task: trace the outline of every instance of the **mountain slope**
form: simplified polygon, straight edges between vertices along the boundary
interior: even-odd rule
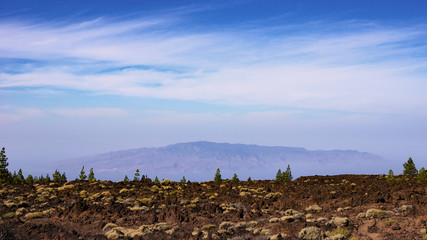
[[[311,151],[303,148],[285,147],[275,147],[252,145],[205,142],[192,142],[188,143],[182,143],[156,148],[142,148],[113,152],[65,161],[58,165],[77,172],[84,164],[88,168],[93,167],[97,173],[109,178],[113,178],[127,175],[131,177],[137,168],[144,174],[148,174],[150,178],[156,175],[164,178],[168,177],[178,179],[184,175],[189,179],[206,180],[211,179],[216,169],[220,168],[224,178],[228,178],[234,172],[243,177],[251,176],[257,178],[274,178],[275,174],[280,167],[283,171],[289,163],[295,176],[321,174],[364,173],[374,173],[386,163],[383,158],[373,154],[349,150]]]

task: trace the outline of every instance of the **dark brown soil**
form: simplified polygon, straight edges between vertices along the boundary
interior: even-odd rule
[[[339,176],[320,176],[302,177],[290,182],[258,181],[234,183],[225,180],[221,185],[211,182],[181,184],[177,183],[166,183],[159,185],[145,182],[111,182],[107,181],[85,182],[69,182],[64,185],[53,183],[46,185],[5,185],[1,187],[0,215],[1,213],[0,239],[249,239],[293,239],[310,238],[300,232],[305,228],[316,226],[320,233],[312,235],[317,239],[423,239],[427,225],[427,183],[419,183],[413,178],[404,179],[400,182],[388,183],[383,175],[341,175]]]

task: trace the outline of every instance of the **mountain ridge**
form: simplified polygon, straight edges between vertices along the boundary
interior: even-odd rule
[[[272,146],[265,146],[249,144],[220,143],[204,141],[171,144],[161,147],[146,147],[123,150],[89,156],[77,158],[61,162],[61,166],[70,169],[77,169],[84,165],[92,168],[103,175],[131,175],[138,168],[144,174],[173,178],[179,178],[179,176],[193,177],[197,179],[208,180],[207,176],[213,175],[214,171],[219,167],[226,176],[236,172],[244,176],[251,176],[261,178],[273,178],[278,168],[285,169],[289,163],[297,175],[308,175],[312,169],[316,169],[318,174],[363,173],[371,171],[374,164],[385,162],[382,157],[369,153],[352,150],[310,150],[300,147]],[[363,167],[369,164],[369,168]]]

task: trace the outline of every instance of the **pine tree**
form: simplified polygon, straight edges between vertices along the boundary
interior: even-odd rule
[[[61,175],[59,171],[56,169],[52,176],[53,176],[53,181],[56,182],[60,182]]]
[[[252,182],[252,180],[250,176],[249,176],[247,180],[248,182]]]
[[[24,176],[23,175],[22,169],[19,169],[17,176],[19,183],[23,183],[25,180]]]
[[[279,169],[276,175],[276,181],[282,181],[283,179],[283,175],[281,171],[281,169]]]
[[[85,181],[87,177],[85,174],[84,167],[84,165],[83,165],[80,173],[79,178],[81,181]]]
[[[411,157],[410,157],[407,162],[403,164],[404,169],[403,171],[403,175],[416,175],[418,172],[418,170],[417,170],[413,161]]]
[[[45,182],[48,183],[52,180],[51,179],[49,175],[50,174],[46,174]]]
[[[11,176],[12,182],[14,184],[20,183],[18,181],[18,180],[16,171],[15,170]]]
[[[187,182],[185,177],[184,175],[180,181],[181,184],[185,184]]]
[[[10,178],[10,174],[7,168],[7,167],[9,164],[7,161],[8,159],[5,154],[5,148],[3,147],[0,153],[0,184],[9,183],[11,179]]]
[[[29,184],[33,184],[34,183],[34,179],[32,175],[28,175],[26,179],[25,180],[26,183]]]
[[[238,183],[240,181],[239,178],[238,178],[236,173],[235,172],[231,181],[234,183]]]
[[[161,183],[160,182],[157,176],[156,176],[153,183],[157,185]]]
[[[96,181],[96,178],[94,176],[93,168],[91,168],[88,176],[88,181],[93,182],[91,181]]]
[[[140,181],[139,177],[140,177],[139,169],[137,169],[135,173],[133,181]]]
[[[148,178],[148,176],[146,175],[142,175],[141,180],[141,182],[145,182]]]
[[[285,172],[282,173],[283,182],[284,181],[291,181],[293,177],[292,178],[291,168],[290,170],[290,166],[289,164]]]
[[[418,181],[421,182],[427,182],[427,172],[425,168],[423,166],[419,171],[418,175],[417,176]]]
[[[214,180],[215,183],[221,183],[222,181],[220,171],[220,169],[218,168],[215,175]]]
[[[126,174],[123,181],[125,182],[129,182],[129,179],[127,175]]]
[[[61,176],[61,180],[60,178],[61,182],[67,182],[67,178],[65,173],[64,171],[62,175]]]

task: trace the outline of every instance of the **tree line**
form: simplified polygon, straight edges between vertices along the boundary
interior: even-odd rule
[[[51,178],[49,174],[36,176],[29,175],[25,178],[21,169],[12,173],[7,168],[9,164],[7,161],[8,159],[6,156],[4,147],[1,148],[0,155],[0,184],[15,184],[26,183],[30,184],[37,183],[43,183],[56,182],[58,183],[67,182],[67,178],[65,172],[61,173],[56,169]],[[427,182],[427,172],[423,166],[419,171],[418,171],[411,157],[403,165],[403,176],[416,176],[419,182]],[[278,182],[287,182],[293,179],[290,166],[289,164],[283,173],[280,168],[277,172],[275,180]],[[96,181],[96,180],[93,168],[90,168],[88,176],[83,165],[79,175],[74,181]],[[161,184],[157,176],[156,176],[153,182],[147,175],[142,175],[137,168],[132,181],[152,182],[155,184]],[[395,176],[391,169],[386,177],[388,182],[402,181],[404,178]],[[215,183],[220,183],[223,181],[219,167],[215,173],[214,180]],[[237,183],[241,181],[235,172],[230,182]],[[180,182],[181,184],[188,183],[184,175]],[[125,182],[131,181],[126,174],[123,180]],[[251,177],[248,177],[248,182],[252,181]]]

